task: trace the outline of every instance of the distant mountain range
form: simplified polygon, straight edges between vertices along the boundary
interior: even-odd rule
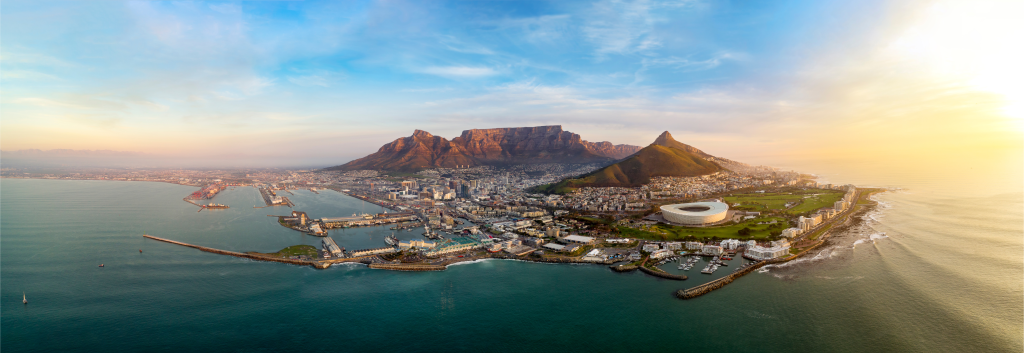
[[[666,176],[677,177],[688,177],[712,174],[723,170],[749,166],[744,164],[726,159],[713,156],[698,149],[675,140],[669,132],[665,131],[650,145],[625,159],[589,174],[576,178],[564,180],[558,183],[542,186],[536,190],[544,192],[563,192],[580,187],[597,187],[620,186],[625,187],[638,186],[648,183],[652,177]]]
[[[631,155],[640,150],[640,146],[624,145],[615,145],[609,142],[592,143],[584,140],[577,134],[562,130],[561,125],[549,126],[465,130],[460,136],[450,140],[417,129],[411,136],[397,139],[383,146],[375,153],[339,166],[331,167],[325,170],[357,170],[364,169],[411,172],[431,168],[450,168],[489,165],[497,166],[519,164],[554,163],[576,163],[611,162]]]

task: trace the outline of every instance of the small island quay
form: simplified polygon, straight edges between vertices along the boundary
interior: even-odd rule
[[[312,170],[134,170],[120,174],[110,171],[43,175],[4,169],[3,177],[156,181],[196,186],[183,200],[211,213],[230,206],[213,202],[220,193],[239,188],[257,188],[260,202],[250,207],[268,210],[266,220],[307,236],[320,238],[319,246],[299,244],[270,253],[229,251],[176,241],[173,234],[148,233],[145,238],[223,255],[323,268],[340,263],[361,263],[375,269],[403,271],[442,271],[452,264],[489,259],[604,265],[613,273],[640,271],[654,278],[687,282],[674,295],[684,300],[706,294],[764,266],[794,260],[827,245],[831,234],[855,225],[875,204],[869,196],[886,190],[821,183],[812,175],[765,166],[754,166],[712,155],[675,140],[667,131],[646,147],[588,142],[556,125],[539,127],[466,130],[461,137],[449,141],[420,130],[384,146],[377,153],[334,167]],[[336,192],[363,201],[363,211],[355,214],[310,214],[288,198],[297,190],[309,190],[314,199],[326,192]],[[392,233],[377,245],[346,249],[343,228],[370,227]],[[437,146],[459,146],[460,156],[440,150]]]

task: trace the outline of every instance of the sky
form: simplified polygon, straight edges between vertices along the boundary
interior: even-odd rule
[[[1019,42],[1024,36],[1024,2],[1016,1],[471,1],[32,1],[0,2],[0,150],[59,149],[125,151],[230,166],[326,166],[340,164],[376,151],[381,145],[421,129],[450,139],[471,128],[558,125],[588,140],[647,146],[663,131],[712,154],[749,163],[801,168],[819,163],[939,166],[954,161],[1020,164],[1024,126],[1024,54]]]

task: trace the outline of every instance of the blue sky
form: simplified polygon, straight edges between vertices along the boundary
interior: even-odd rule
[[[172,1],[6,1],[0,4],[1,149],[105,149],[294,165],[340,163],[372,152],[382,144],[420,128],[451,139],[465,129],[558,124],[588,140],[647,145],[663,130],[712,153],[752,162],[773,161],[828,145],[835,138],[816,138],[823,131],[896,130],[877,139],[930,139],[953,136],[984,145],[998,131],[1019,131],[1019,119],[1005,116],[1017,93],[974,85],[979,73],[945,72],[941,63],[900,51],[906,38],[948,4],[930,1],[603,1],[325,1],[176,2]],[[983,16],[1001,13],[1003,4],[997,1]],[[969,114],[956,109],[966,103],[976,108]],[[938,122],[921,129],[922,119]],[[995,140],[1016,141],[1019,134]]]

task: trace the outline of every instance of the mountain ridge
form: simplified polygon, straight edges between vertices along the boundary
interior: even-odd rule
[[[367,169],[391,171],[414,171],[431,168],[452,168],[465,166],[525,164],[542,163],[576,163],[611,162],[628,156],[640,150],[640,146],[616,145],[606,141],[595,143],[584,140],[577,134],[562,130],[560,125],[546,126],[481,129],[464,130],[461,135],[449,140],[418,129],[410,136],[399,138],[382,146],[377,152],[342,165],[326,168],[326,170],[350,170]]]
[[[569,189],[581,187],[632,187],[649,183],[651,178],[660,176],[687,177],[711,174],[728,169],[714,161],[719,158],[706,153],[694,147],[676,141],[669,132],[665,131],[651,144],[630,156],[613,164],[588,174],[572,179],[567,179],[560,182],[539,187],[535,190],[543,192],[562,192]]]

